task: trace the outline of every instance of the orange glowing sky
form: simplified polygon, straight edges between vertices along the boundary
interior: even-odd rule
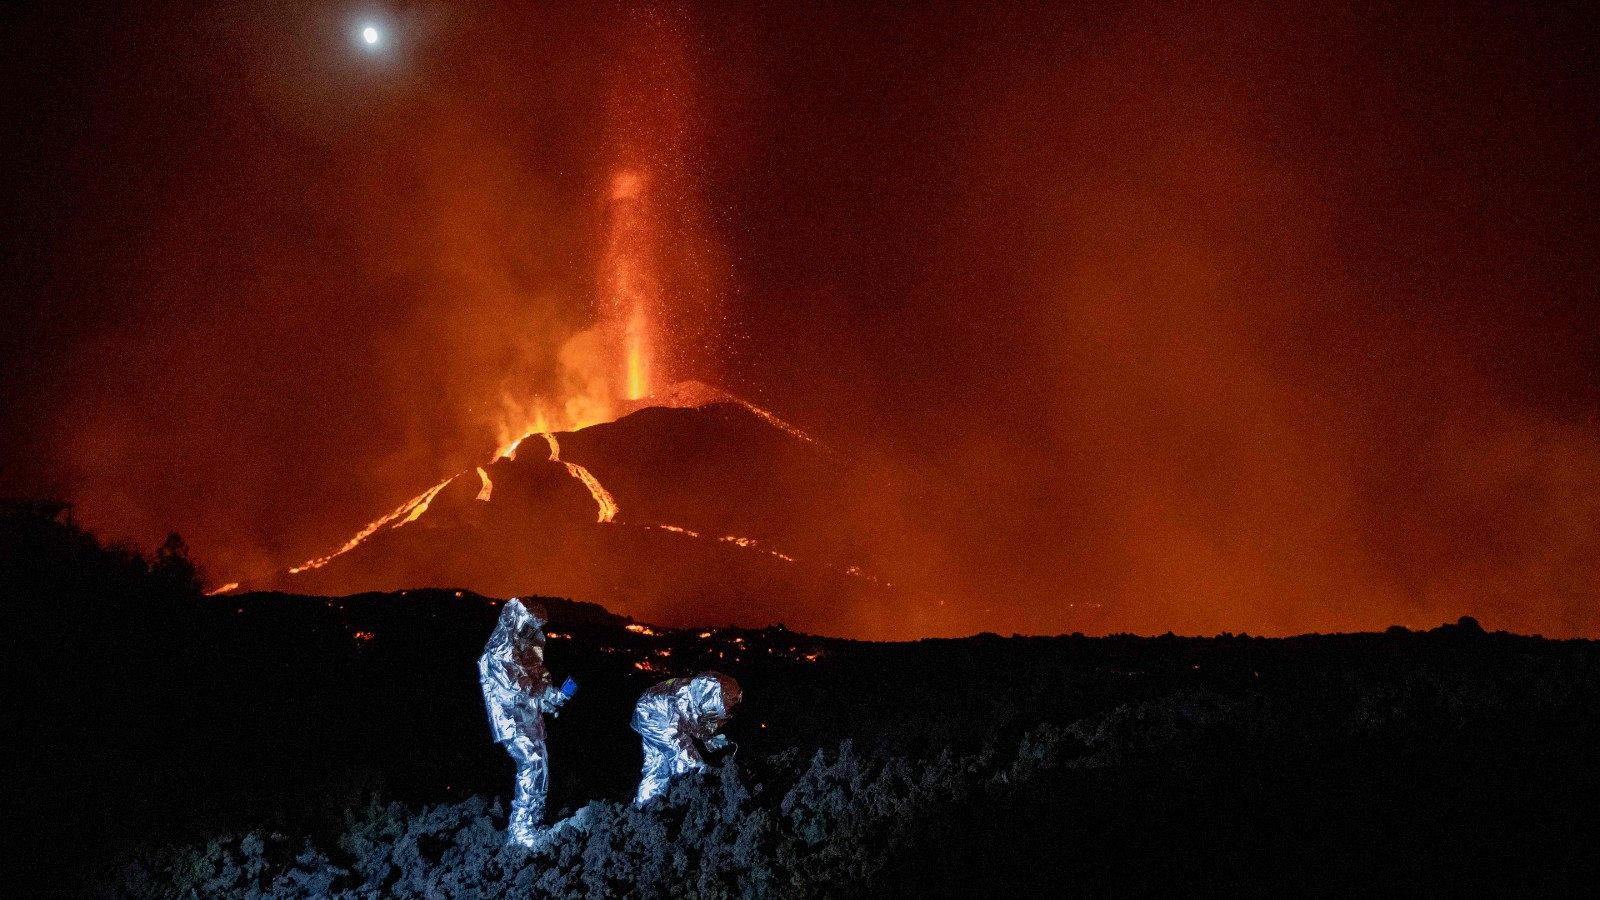
[[[276,569],[330,554],[377,516],[411,517],[440,480],[474,469],[524,435],[605,421],[639,397],[686,378],[727,386],[875,471],[867,563],[885,565],[930,603],[926,632],[1288,632],[1434,624],[1469,613],[1493,628],[1600,636],[1600,379],[1595,378],[1599,127],[1593,23],[1558,9],[1286,9],[1277,4],[971,6],[733,5],[408,4],[389,13],[385,54],[352,47],[349,9],[157,2],[92,14],[57,7],[0,12],[0,32],[15,36],[7,114],[4,372],[0,494],[67,496],[102,533],[149,543],[175,528],[219,577]]]

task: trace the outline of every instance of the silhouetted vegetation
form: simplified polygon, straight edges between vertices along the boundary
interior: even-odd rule
[[[96,543],[60,507],[10,506],[0,517],[12,753],[21,763],[7,819],[31,825],[12,844],[28,862],[7,877],[48,877],[54,893],[100,892],[128,896],[728,896],[1061,894],[1561,892],[1583,884],[1600,860],[1600,647],[1484,632],[1468,619],[1435,631],[1291,638],[983,637],[886,645],[813,638],[781,629],[654,632],[589,605],[551,600],[550,668],[581,682],[580,696],[551,726],[552,810],[569,822],[538,852],[503,849],[503,797],[510,791],[511,760],[489,739],[472,666],[497,613],[493,601],[464,592],[424,591],[334,599],[272,595],[202,598],[179,540],[152,556]],[[626,723],[633,698],[656,679],[709,667],[735,674],[748,699],[728,731],[740,748],[708,777],[687,779],[643,811],[629,807],[640,747]]]

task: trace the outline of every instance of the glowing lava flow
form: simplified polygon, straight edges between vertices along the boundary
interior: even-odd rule
[[[408,515],[393,527],[397,528],[416,520],[427,511],[434,497],[447,485],[454,480],[454,476],[436,485],[420,497],[420,501],[413,505]]]
[[[515,460],[516,456],[521,444],[529,437],[533,436],[536,432],[529,432],[521,437],[511,442],[496,452],[496,459],[506,459]]]
[[[717,403],[730,403],[736,405],[795,438],[832,452],[827,446],[801,429],[769,411],[717,387],[697,380],[684,380],[654,393],[650,397],[652,405],[675,408],[698,408]]]
[[[572,463],[564,463],[570,473],[582,481],[597,503],[598,509],[597,523],[611,523],[619,511],[613,497],[586,468]]]
[[[212,590],[204,592],[204,596],[215,596],[227,593],[238,588],[240,586],[238,582],[230,582]]]
[[[453,475],[403,504],[392,512],[370,523],[353,537],[334,551],[324,556],[313,559],[288,570],[292,575],[321,567],[353,549],[374,533],[397,519],[403,519],[392,526],[397,528],[413,521],[425,512],[436,495],[453,480]]]
[[[712,540],[765,554],[788,563],[797,563],[796,558],[765,545],[753,538],[730,535],[712,538],[690,529],[674,525],[660,524],[644,525],[645,528],[664,531],[697,540]],[[870,582],[883,587],[894,587],[893,583],[879,578],[865,571],[859,565],[850,565],[839,570],[846,576]]]
[[[757,541],[751,538],[735,536],[724,536],[717,539],[722,542],[733,544],[742,548],[758,550],[786,562],[795,562],[794,558],[779,551],[763,546]]]
[[[752,538],[736,536],[721,536],[713,539],[719,542],[730,544],[741,548],[763,553],[786,562],[795,563],[796,559],[789,555],[763,545],[758,541]],[[645,525],[644,527],[665,531],[694,539],[711,539],[696,531],[678,526],[662,524]]]
[[[806,442],[821,445],[807,433],[770,412],[745,401],[734,398],[734,401],[765,421],[796,438]]]
[[[614,498],[586,468],[578,464],[561,461],[559,443],[553,433],[545,432],[543,434],[550,448],[550,461],[563,463],[570,475],[583,483],[597,504],[598,510],[597,523],[609,523],[613,522],[619,510]]]
[[[493,485],[487,473],[483,467],[479,466],[476,471],[481,481],[480,491],[475,498],[478,501],[488,502],[491,498]]]

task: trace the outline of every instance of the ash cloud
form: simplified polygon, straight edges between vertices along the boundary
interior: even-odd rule
[[[844,419],[884,450],[901,495],[901,526],[890,540],[952,629],[1274,633],[1413,625],[1470,612],[1494,627],[1592,635],[1595,441],[1594,324],[1584,299],[1597,270],[1590,217],[1597,192],[1582,159],[1597,144],[1578,24],[1503,11],[1453,18],[1418,10],[1302,16],[1230,3],[1185,12],[1140,6],[1099,20],[1080,11],[1031,14],[961,30],[933,13],[851,23],[875,55],[806,38],[798,21],[772,38],[825,56],[770,89],[776,96],[808,95],[799,122],[766,121],[777,133],[763,149],[784,177],[751,176],[740,194],[811,198],[750,243],[790,243],[750,269],[776,292],[756,343],[792,331],[808,336],[765,381],[803,424]],[[818,380],[804,366],[826,354],[836,371]],[[851,141],[866,119],[875,142]],[[959,33],[942,52],[926,44]]]
[[[678,119],[622,102],[625,117],[694,145],[661,180],[693,234],[681,241],[680,293],[703,305],[681,374],[722,382],[879,467],[867,564],[915,588],[922,631],[1288,632],[1428,624],[1470,613],[1492,628],[1593,635],[1597,501],[1595,230],[1593,26],[1551,10],[1293,12],[1228,2],[1189,9],[966,11],[685,7],[668,18],[689,39],[665,70],[692,70],[703,92]],[[46,210],[19,222],[7,283],[23,314],[3,349],[16,385],[4,413],[22,439],[4,457],[6,491],[69,493],[92,524],[149,543],[173,527],[219,572],[310,557],[489,447],[510,386],[560,393],[572,373],[570,340],[590,326],[602,196],[619,148],[613,62],[629,57],[619,14],[507,7],[477,11],[420,7],[419,41],[382,71],[359,68],[316,22],[279,30],[274,7],[234,7],[166,29],[140,13],[96,23],[24,19],[37,59],[59,54],[72,75],[13,100],[27,114],[12,208]],[[244,36],[223,47],[205,40],[220,22]]]

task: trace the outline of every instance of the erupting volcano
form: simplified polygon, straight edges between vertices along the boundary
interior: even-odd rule
[[[560,355],[562,394],[525,396],[513,386],[501,399],[495,453],[428,487],[363,527],[334,549],[244,586],[326,594],[448,586],[499,595],[558,595],[603,602],[618,610],[668,623],[786,624],[822,631],[863,635],[885,627],[895,590],[869,557],[870,536],[851,523],[874,521],[858,466],[771,412],[697,380],[657,386],[694,330],[688,322],[694,303],[669,301],[661,249],[682,211],[658,198],[656,187],[674,198],[671,166],[628,163],[615,169],[605,186],[592,326],[568,339]],[[623,142],[623,158],[674,159],[673,142],[652,135]],[[530,440],[549,449],[544,455],[527,452]],[[908,634],[905,621],[887,633]]]
[[[900,601],[894,585],[865,566],[861,555],[870,538],[847,523],[871,520],[858,508],[860,468],[770,413],[701,384],[680,384],[615,421],[571,431],[536,433],[510,447],[492,461],[449,478],[364,528],[337,550],[248,587],[331,594],[430,587],[464,588],[494,595],[541,594],[590,599],[653,621],[668,623],[784,624],[858,634],[884,629],[884,612]],[[548,455],[527,452],[527,439],[548,447]]]
[[[917,626],[898,613],[896,577],[883,571],[870,524],[884,520],[864,467],[771,412],[699,380],[716,373],[723,290],[718,243],[702,212],[696,163],[700,124],[695,108],[696,80],[682,34],[669,19],[647,14],[625,42],[608,93],[608,165],[596,174],[588,322],[559,340],[554,359],[531,352],[507,371],[492,423],[495,449],[429,486],[421,479],[411,497],[327,551],[267,576],[239,578],[245,589],[271,588],[303,593],[343,593],[435,587],[468,589],[493,595],[542,594],[589,600],[660,623],[765,625],[776,622],[833,634],[912,636]]]

